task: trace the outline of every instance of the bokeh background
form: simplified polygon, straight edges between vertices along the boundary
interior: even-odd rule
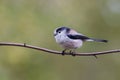
[[[60,26],[68,26],[75,29],[80,32],[88,36],[103,39],[109,40],[109,43],[104,43],[88,42],[84,43],[83,47],[77,50],[79,52],[90,52],[108,50],[115,49],[119,49],[120,47],[120,0],[0,0],[0,42],[14,42],[25,43],[50,49],[57,50],[61,51],[63,49],[57,44],[56,44],[54,39],[53,34],[54,29]],[[120,80],[120,53],[113,54],[103,55],[98,56],[98,60],[91,56],[89,57],[80,56],[80,57],[65,56],[50,54],[40,51],[17,47],[0,47],[0,80]]]

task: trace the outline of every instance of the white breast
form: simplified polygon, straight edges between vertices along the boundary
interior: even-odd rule
[[[66,35],[57,35],[56,37],[55,35],[56,42],[60,44],[63,48],[68,49],[73,49],[78,48],[82,46],[83,42],[82,40],[76,40],[68,38]]]

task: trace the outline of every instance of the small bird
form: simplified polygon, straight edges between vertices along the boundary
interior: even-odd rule
[[[106,40],[98,39],[90,38],[80,33],[79,33],[76,31],[68,27],[63,26],[61,27],[60,27],[54,30],[54,36],[57,43],[61,45],[64,49],[62,52],[62,56],[63,55],[67,52],[64,51],[69,50],[70,50],[70,54],[73,56],[75,56],[75,50],[78,48],[82,47],[83,43],[83,42],[88,41],[104,42],[109,42]]]

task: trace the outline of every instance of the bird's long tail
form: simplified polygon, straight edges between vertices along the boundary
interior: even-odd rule
[[[108,41],[109,40],[97,39],[92,38],[85,40],[88,41],[94,41],[99,42],[103,42],[107,43]]]

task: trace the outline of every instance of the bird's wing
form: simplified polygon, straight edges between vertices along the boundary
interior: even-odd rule
[[[85,40],[90,39],[90,38],[83,35],[77,34],[68,34],[67,36],[71,39],[77,40],[75,39],[80,39],[84,41]]]

